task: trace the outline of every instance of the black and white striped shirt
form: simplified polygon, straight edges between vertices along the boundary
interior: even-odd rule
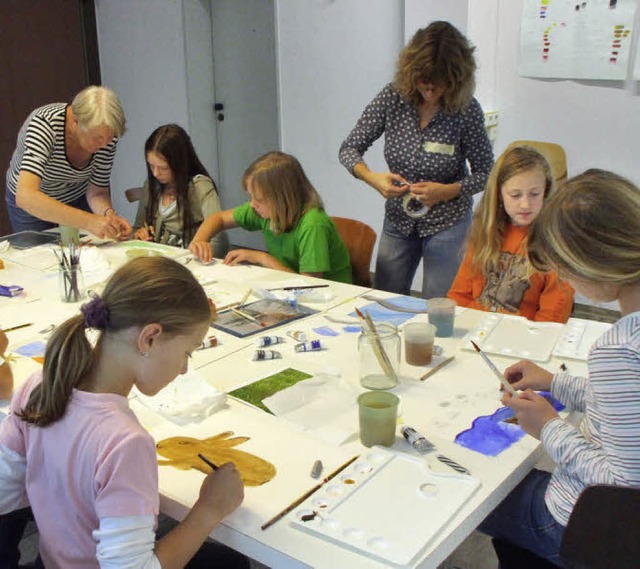
[[[558,465],[551,478],[545,497],[545,503],[556,520],[563,525],[567,524],[571,512],[580,492],[588,485],[601,484],[640,487],[640,312],[635,312],[622,318],[595,342],[589,354],[588,365],[589,378],[574,377],[566,373],[555,375],[552,384],[552,394],[570,409],[584,412],[589,438],[574,426],[560,419],[549,421],[542,430],[541,439],[549,455]]]
[[[75,168],[68,160],[65,149],[65,139],[66,103],[53,103],[34,110],[26,120],[19,132],[16,147],[6,177],[7,190],[15,195],[20,171],[24,170],[41,177],[40,190],[47,195],[63,203],[71,203],[86,192],[89,183],[102,187],[109,187],[111,170],[118,140],[114,138],[108,145],[94,154],[88,164],[82,169]]]

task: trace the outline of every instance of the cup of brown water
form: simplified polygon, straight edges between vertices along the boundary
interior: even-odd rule
[[[405,352],[405,359],[407,364],[418,366],[423,366],[431,363],[433,355],[433,350],[436,327],[432,324],[420,322],[421,323],[409,323],[405,325],[403,329]]]

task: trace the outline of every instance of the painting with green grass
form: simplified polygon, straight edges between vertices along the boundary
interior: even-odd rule
[[[312,377],[311,375],[292,368],[287,369],[245,386],[229,392],[229,395],[249,403],[269,413],[273,414],[261,401],[301,381]]]

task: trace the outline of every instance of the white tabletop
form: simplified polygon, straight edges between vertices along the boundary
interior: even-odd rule
[[[220,391],[226,391],[289,367],[314,375],[323,374],[333,377],[353,396],[353,405],[340,420],[339,429],[351,428],[351,433],[340,445],[326,439],[322,430],[337,427],[338,419],[332,416],[316,430],[306,430],[235,400],[203,421],[178,427],[132,399],[130,404],[156,440],[182,434],[203,438],[228,430],[250,438],[241,448],[275,464],[277,477],[262,486],[245,488],[245,502],[214,531],[213,537],[268,565],[276,567],[386,567],[386,563],[294,528],[286,517],[264,531],[259,526],[317,483],[309,475],[314,460],[323,460],[325,476],[351,457],[371,452],[358,442],[355,395],[362,391],[358,377],[357,333],[349,332],[350,312],[371,302],[358,297],[369,289],[330,282],[331,298],[323,302],[308,304],[319,312],[296,322],[294,327],[322,340],[326,348],[319,352],[295,353],[292,339],[281,345],[282,359],[258,362],[251,361],[255,337],[237,338],[216,330],[221,345],[198,353],[194,363],[200,374]],[[399,423],[411,425],[436,444],[438,451],[468,468],[482,485],[416,558],[411,566],[429,568],[438,566],[531,469],[539,457],[540,444],[528,435],[494,458],[458,446],[453,439],[480,415],[489,415],[501,407],[498,381],[476,353],[459,349],[460,339],[479,322],[484,313],[466,309],[458,310],[454,337],[435,340],[446,356],[455,355],[455,360],[423,382],[418,379],[426,369],[405,364],[402,354],[398,386],[391,390],[400,397]],[[0,283],[22,285],[34,301],[0,299],[0,326],[16,325],[21,318],[35,324],[10,335],[10,348],[45,335],[39,333],[47,324],[58,323],[80,307],[58,301],[56,271],[38,270],[19,263],[38,257],[34,251],[29,255],[0,254],[8,264]],[[207,267],[194,260],[188,264],[218,306],[239,301],[249,288],[273,288],[299,282],[300,276],[256,267],[228,267],[219,262]],[[160,466],[161,509],[169,515],[181,520],[197,497],[203,474]],[[101,248],[113,269],[126,259],[118,245]],[[16,378],[19,384],[33,368],[33,362],[27,359],[15,365]],[[392,450],[417,456],[416,452],[398,435]],[[586,363],[575,359],[567,364],[574,374],[586,374]],[[492,355],[493,361],[500,370],[517,360]],[[452,472],[428,454],[426,461],[435,471]],[[388,512],[388,524],[403,524],[402,512]],[[560,366],[560,360],[553,357],[543,365],[554,372]],[[415,315],[412,321],[426,321],[426,314]],[[336,335],[318,335],[318,330],[333,331]],[[309,284],[325,281],[304,277]],[[273,334],[283,335],[284,330],[276,329]],[[376,290],[377,296],[391,296]]]

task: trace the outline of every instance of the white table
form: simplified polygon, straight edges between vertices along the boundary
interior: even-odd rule
[[[323,459],[326,475],[351,457],[369,451],[360,445],[357,433],[357,408],[353,405],[353,435],[340,445],[330,444],[279,419],[232,399],[227,407],[195,425],[177,427],[133,400],[132,407],[157,440],[184,433],[205,438],[227,429],[252,438],[241,448],[271,461],[277,468],[277,477],[263,486],[246,489],[244,504],[215,530],[213,537],[272,567],[347,567],[352,568],[385,567],[385,563],[290,527],[286,517],[263,532],[259,526],[315,484],[308,474],[315,459]],[[436,340],[446,353],[457,359],[422,383],[418,380],[424,369],[401,363],[399,385],[393,390],[401,399],[399,422],[413,426],[436,444],[438,451],[462,464],[482,483],[480,488],[415,560],[414,567],[435,568],[475,529],[485,516],[517,485],[538,460],[541,445],[529,435],[493,459],[454,444],[456,434],[468,428],[475,417],[492,414],[500,406],[498,382],[477,354],[459,349],[460,338],[478,322],[484,313],[464,309],[457,314],[455,337]],[[219,390],[227,390],[288,367],[314,374],[328,370],[338,373],[355,394],[361,390],[358,379],[357,334],[343,332],[343,324],[328,320],[325,316],[344,318],[356,307],[371,302],[358,297],[369,289],[337,283],[329,283],[334,296],[329,302],[312,305],[319,313],[297,322],[295,327],[311,333],[315,327],[328,326],[340,333],[334,337],[322,337],[327,349],[321,352],[294,353],[291,340],[283,349],[283,360],[251,362],[255,337],[239,339],[216,330],[221,346],[200,352],[195,362],[199,372]],[[21,285],[39,300],[11,306],[12,299],[0,299],[0,326],[10,313],[11,325],[20,317],[35,324],[10,335],[10,347],[41,337],[39,330],[51,323],[59,323],[80,307],[58,301],[57,274],[17,264],[24,256],[10,252],[1,255],[7,264],[0,283]],[[238,301],[249,288],[286,286],[295,275],[254,267],[202,266],[195,260],[187,265],[205,285],[205,290],[219,305]],[[181,519],[196,499],[203,474],[161,466],[160,471],[161,509],[170,516]],[[102,248],[114,268],[126,259],[117,245]],[[25,359],[16,363],[15,374],[19,384],[34,367],[34,362]],[[398,436],[392,450],[416,454],[411,447]],[[586,373],[586,363],[574,361],[569,363],[572,373]],[[491,356],[501,370],[515,360]],[[446,471],[447,467],[427,456],[429,466]],[[561,362],[553,358],[544,366],[555,371]],[[389,516],[389,524],[403,524],[401,515]],[[426,315],[416,315],[414,320],[426,320]],[[304,277],[310,283],[323,281]],[[283,331],[276,328],[272,333],[282,335]]]

